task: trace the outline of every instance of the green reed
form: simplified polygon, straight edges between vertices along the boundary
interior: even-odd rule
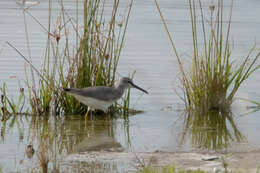
[[[20,88],[19,95],[17,100],[12,99],[9,97],[8,96],[6,89],[6,85],[4,82],[0,88],[1,93],[1,100],[0,104],[1,108],[0,115],[4,116],[2,118],[2,119],[6,119],[6,117],[11,115],[12,114],[25,114],[28,112],[24,110],[25,101],[24,88]]]
[[[49,22],[47,28],[40,23],[40,21],[31,14],[28,8],[23,7],[25,28],[28,51],[30,53],[30,43],[26,20],[28,15],[34,20],[45,30],[47,38],[45,52],[43,59],[43,63],[40,69],[35,68],[32,62],[31,57],[27,58],[12,45],[7,43],[19,53],[29,66],[25,68],[26,74],[26,84],[28,89],[30,106],[33,114],[46,114],[50,112],[57,113],[82,113],[86,111],[87,107],[76,100],[71,96],[66,94],[63,89],[72,87],[81,88],[92,86],[113,86],[115,82],[117,67],[120,55],[125,39],[126,32],[132,6],[132,1],[130,4],[123,19],[119,16],[119,0],[111,2],[113,6],[110,10],[106,5],[107,1],[94,0],[84,1],[83,29],[78,27],[81,25],[79,17],[79,1],[75,1],[76,7],[76,18],[71,17],[64,8],[63,1],[60,1],[60,15],[57,20],[54,30],[51,28],[52,20],[52,6],[49,2]],[[75,36],[72,41],[70,36],[71,28]],[[110,109],[115,110],[122,109],[115,104],[116,109]],[[111,14],[105,16],[103,12],[108,12]],[[124,108],[130,104],[124,104]],[[38,78],[34,75],[37,74]]]
[[[184,94],[184,100],[187,110],[195,110],[201,112],[206,112],[212,110],[226,111],[229,110],[235,95],[239,88],[249,76],[259,68],[257,61],[259,58],[260,53],[259,52],[253,57],[255,46],[250,50],[248,54],[242,61],[242,63],[235,62],[231,54],[231,49],[230,38],[233,0],[231,1],[230,10],[227,24],[224,20],[224,15],[223,0],[218,0],[216,5],[212,5],[209,7],[210,11],[210,18],[209,27],[206,27],[206,18],[203,11],[201,1],[189,0],[189,7],[192,32],[193,50],[191,70],[189,71],[184,70],[183,64],[175,46],[157,2],[156,0],[155,0],[157,8],[160,13],[161,19],[167,32],[179,64],[182,76],[181,78]],[[202,40],[203,46],[199,45],[199,40]],[[200,22],[197,18],[201,18]]]
[[[117,16],[119,5],[119,0],[114,1],[111,16],[107,19],[104,15],[105,1],[84,1],[84,27],[83,36],[79,38],[79,46],[73,59],[67,64],[71,64],[69,67],[69,73],[65,77],[62,70],[58,71],[63,82],[62,85],[63,88],[68,87],[73,87],[80,88],[92,86],[113,86],[115,82],[117,66],[125,37],[127,25],[130,14],[132,4],[131,3],[125,20],[118,23]],[[65,110],[65,112],[76,113],[79,111],[84,111],[87,109],[81,104],[77,103],[74,98],[68,95],[64,97],[64,93],[59,93],[58,97],[62,99],[60,101],[61,105]],[[61,98],[59,94],[62,94]]]

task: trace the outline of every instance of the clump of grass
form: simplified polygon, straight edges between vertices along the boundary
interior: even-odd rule
[[[62,88],[82,88],[92,86],[113,86],[116,78],[117,67],[121,51],[125,40],[125,36],[132,5],[131,1],[125,18],[118,21],[119,0],[112,1],[113,7],[109,16],[104,15],[106,8],[106,1],[94,0],[82,2],[84,6],[84,25],[83,30],[79,28],[79,12],[78,8],[80,2],[76,1],[76,19],[70,17],[64,8],[63,1],[60,1],[61,13],[56,22],[56,27],[52,33],[51,22],[52,17],[51,12],[51,3],[49,3],[49,23],[47,29],[29,12],[29,8],[22,7],[24,14],[26,36],[29,58],[21,54],[15,47],[8,43],[12,47],[23,57],[30,67],[26,70],[26,78],[31,108],[33,114],[47,114],[51,111],[58,114],[63,113],[81,113],[86,112],[87,107],[76,100],[71,96],[66,94]],[[44,61],[41,69],[39,70],[34,67],[30,55],[30,47],[26,19],[27,14],[46,31],[47,37],[47,45],[45,50]],[[69,31],[72,27],[75,34],[75,40],[71,41]],[[71,42],[74,42],[75,47],[71,48]],[[111,110],[117,110],[122,108],[118,107]],[[35,72],[39,76],[36,79]],[[123,106],[129,106],[128,103]],[[38,84],[36,81],[38,79]]]
[[[114,2],[113,10],[111,11],[111,15],[108,20],[110,22],[105,22],[105,16],[103,16],[105,4],[102,4],[101,1],[84,1],[84,28],[83,35],[80,39],[79,47],[72,62],[70,62],[69,72],[66,77],[61,74],[62,70],[60,70],[60,75],[62,79],[62,87],[71,87],[82,88],[92,86],[113,86],[115,82],[116,76],[116,72],[119,59],[125,37],[128,20],[130,16],[130,12],[132,4],[130,5],[126,20],[122,21],[118,24],[116,20],[118,11],[119,1],[118,0]],[[77,111],[80,110],[86,111],[86,107],[79,103],[72,97],[68,95],[65,96],[64,93],[59,93],[64,96],[60,101],[61,105],[65,110],[65,112],[78,113]],[[124,26],[122,22],[125,22]]]
[[[7,119],[7,116],[10,116],[12,114],[26,114],[27,110],[26,112],[23,112],[24,110],[25,101],[24,88],[20,88],[19,94],[20,93],[17,101],[12,100],[14,99],[9,98],[6,89],[6,85],[4,82],[1,88],[0,87],[1,95],[1,103],[0,101],[1,109],[0,114],[2,114],[2,120]]]
[[[259,58],[260,53],[257,53],[255,57],[251,58],[254,51],[254,47],[249,51],[248,56],[246,56],[240,64],[238,62],[234,63],[231,53],[230,35],[233,0],[231,1],[230,12],[228,19],[227,26],[225,27],[223,3],[223,0],[218,0],[216,6],[212,4],[209,8],[211,13],[208,32],[206,29],[205,23],[206,19],[203,12],[201,1],[189,0],[190,15],[192,30],[193,50],[191,71],[185,71],[180,56],[179,56],[159,7],[157,0],[155,0],[162,21],[170,39],[173,49],[178,61],[182,76],[181,78],[184,94],[184,100],[187,110],[195,110],[201,112],[207,112],[213,110],[224,112],[229,111],[235,95],[239,88],[249,76],[259,68],[259,65],[256,65]],[[201,27],[197,26],[200,22],[196,18],[201,15]],[[198,43],[201,37],[203,44],[201,47]],[[201,28],[201,32],[197,29]]]

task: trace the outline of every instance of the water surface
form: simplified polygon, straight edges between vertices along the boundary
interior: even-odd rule
[[[19,116],[10,118],[6,123],[1,122],[0,159],[0,166],[6,172],[27,169],[26,164],[37,166],[37,158],[36,153],[32,159],[28,159],[25,153],[26,146],[32,144],[37,152],[40,144],[48,141],[50,148],[49,153],[52,158],[61,158],[69,154],[91,151],[100,151],[151,152],[160,151],[175,152],[201,150],[206,149],[194,142],[201,129],[196,130],[195,136],[190,130],[183,131],[187,125],[187,119],[182,110],[184,106],[181,100],[174,91],[179,92],[179,72],[178,65],[161,22],[153,1],[145,0],[141,1],[135,1],[127,33],[126,42],[120,59],[118,73],[122,76],[126,76],[136,70],[135,83],[148,90],[150,94],[141,96],[139,91],[132,90],[131,104],[135,109],[144,110],[144,113],[131,116],[127,119],[122,118],[114,119],[107,119],[107,117],[97,117],[92,121],[85,123],[83,118],[78,115],[69,115],[47,119],[27,116]],[[15,45],[23,54],[28,55],[26,43],[22,11],[15,1],[1,0],[0,5],[0,83],[7,82],[9,95],[17,96],[19,84],[23,85],[24,75],[24,62],[18,54],[4,43],[8,41]],[[232,34],[231,38],[235,40],[233,54],[237,61],[246,56],[249,49],[254,42],[259,43],[260,33],[258,32],[260,25],[258,18],[260,2],[237,0],[234,6],[233,12]],[[159,0],[161,7],[170,31],[173,35],[176,46],[183,58],[184,63],[189,64],[191,55],[192,44],[189,19],[188,6],[187,2],[179,0],[174,1],[166,0]],[[242,116],[240,116],[250,111],[246,109],[247,103],[238,100],[234,105],[232,121],[244,140],[238,140],[231,124],[227,123],[226,127],[230,130],[230,144],[219,150],[239,151],[258,148],[260,142],[258,134],[260,118],[257,112]],[[36,68],[41,66],[46,39],[46,34],[42,28],[28,16],[26,20],[28,25],[32,60]],[[238,95],[251,99],[259,100],[258,93],[260,85],[258,71],[245,83],[239,91]],[[48,1],[40,1],[40,4],[30,9],[31,13],[46,27],[48,22]],[[64,0],[65,7],[71,15],[75,15],[74,1]],[[56,18],[59,13],[59,5],[53,1],[53,20],[52,27],[54,27]],[[108,167],[108,169],[117,169],[118,165],[109,165],[96,163],[95,167]],[[203,7],[208,15],[208,6],[211,1],[205,1]],[[121,8],[126,8],[128,2],[123,1]],[[51,162],[52,170],[59,163]],[[208,132],[208,128],[200,132]],[[229,3],[224,6],[229,9]],[[85,167],[90,166],[86,163]]]

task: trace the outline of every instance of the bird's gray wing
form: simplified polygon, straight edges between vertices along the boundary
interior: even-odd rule
[[[99,86],[95,87],[83,88],[80,89],[76,88],[67,89],[66,91],[72,94],[88,97],[89,97],[105,101],[114,101],[118,99],[122,96],[121,92],[117,90],[114,88]]]

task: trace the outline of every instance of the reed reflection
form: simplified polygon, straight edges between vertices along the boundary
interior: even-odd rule
[[[19,145],[24,145],[23,152],[24,150],[24,157],[19,163],[19,169],[26,172],[30,172],[31,170],[40,169],[43,173],[55,170],[62,170],[67,163],[63,163],[62,159],[69,154],[90,151],[122,151],[123,147],[117,141],[115,131],[117,127],[116,119],[109,119],[101,115],[95,117],[91,120],[86,122],[82,117],[78,115],[64,116],[60,117],[51,115],[45,116],[26,116],[21,115],[17,116],[13,116],[9,119],[5,119],[0,125],[1,129],[1,140],[3,143],[8,140],[9,133],[16,132],[18,129],[19,135]],[[102,169],[109,169],[114,168],[114,166],[110,167],[108,162],[104,167],[102,163],[89,163],[87,167],[91,167],[92,164],[95,167],[99,166]],[[81,168],[85,165],[79,163]],[[129,131],[124,132],[128,133]]]
[[[222,149],[229,147],[232,142],[241,142],[245,140],[245,138],[239,130],[234,120],[234,115],[230,112],[210,111],[206,113],[197,112],[192,110],[191,112],[187,113],[184,122],[184,132],[179,143],[183,144],[186,138],[190,137],[191,142],[193,146],[203,149],[215,150]]]

